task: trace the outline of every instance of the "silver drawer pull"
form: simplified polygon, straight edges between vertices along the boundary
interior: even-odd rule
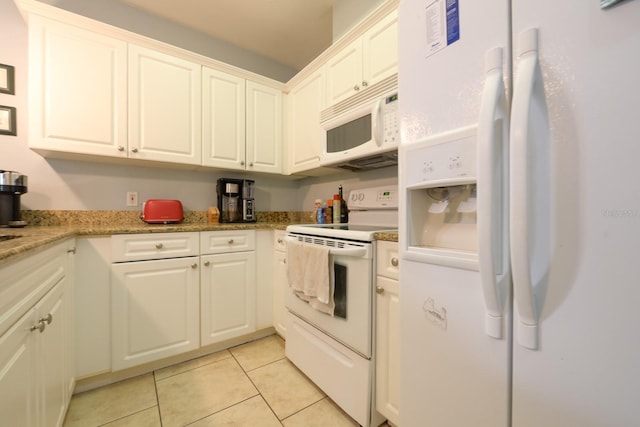
[[[397,267],[399,263],[399,262],[398,258],[394,257],[391,260],[391,265],[395,267]]]
[[[33,332],[37,330],[41,333],[45,331],[46,325],[45,321],[42,319],[40,319],[37,326],[31,326],[30,331]]]
[[[229,239],[228,242],[228,244],[233,244],[234,243],[234,239]]]
[[[282,238],[278,238],[277,241],[278,244],[283,244],[283,240]]]
[[[208,267],[210,265],[210,261],[206,261],[203,263],[205,264],[203,265]]]
[[[385,289],[384,288],[380,286],[376,286],[376,293],[380,295],[383,295],[385,291]]]
[[[163,244],[162,243],[158,243],[154,246],[158,249],[162,249],[163,248]]]
[[[48,325],[52,323],[53,317],[51,313],[48,313],[45,317],[40,319],[41,322],[46,322]]]
[[[191,263],[191,268],[194,269],[195,269],[199,266],[198,265],[197,263],[193,263],[192,265]]]

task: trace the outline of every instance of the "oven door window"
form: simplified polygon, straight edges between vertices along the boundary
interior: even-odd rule
[[[336,263],[334,263],[335,280],[334,297],[335,304],[334,315],[336,317],[347,319],[347,267]]]
[[[326,146],[327,153],[332,153],[341,152],[355,148],[372,140],[372,115],[368,114],[364,116],[327,131]]]

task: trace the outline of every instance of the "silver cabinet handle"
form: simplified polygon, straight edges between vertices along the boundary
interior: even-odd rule
[[[192,263],[191,266],[192,269],[196,269],[198,266],[198,264],[196,263]]]
[[[365,81],[363,81],[361,85],[362,85],[363,88],[366,88],[368,85],[369,84]]]
[[[234,240],[233,239],[229,239],[228,242],[228,244],[233,244],[234,242]]]
[[[120,145],[117,147],[117,150],[121,152],[125,150],[124,146]]]
[[[376,286],[376,293],[380,295],[383,295],[385,291],[385,289],[384,288],[380,286]]]
[[[210,261],[206,261],[205,260],[204,265],[208,267],[210,265]]]
[[[53,319],[53,317],[51,313],[48,313],[45,317],[40,319],[41,322],[46,322],[49,326],[52,323]]]
[[[399,262],[398,258],[394,257],[391,260],[391,265],[395,267],[397,267],[399,263]]]
[[[253,162],[250,162],[249,166],[252,167],[253,167]]]
[[[70,248],[67,251],[67,253],[71,253],[75,254],[76,252],[76,248],[74,247]]]
[[[46,328],[46,324],[43,319],[40,319],[37,325],[31,326],[30,331],[33,332],[37,330],[41,333],[44,332],[45,328]]]
[[[240,161],[240,163],[243,167],[245,164],[245,162],[244,161]]]
[[[133,148],[130,150],[134,153],[137,153],[138,152],[138,148]]]
[[[162,249],[163,248],[163,244],[162,243],[158,243],[154,246],[158,249]]]
[[[354,91],[359,91],[360,89],[361,88],[357,85],[354,85]]]

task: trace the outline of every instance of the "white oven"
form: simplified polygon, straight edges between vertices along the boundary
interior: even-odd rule
[[[318,245],[329,247],[335,273],[335,290],[334,294],[335,308],[333,317],[311,307],[309,303],[299,298],[292,292],[287,293],[286,306],[289,311],[325,333],[342,344],[364,357],[371,358],[372,350],[371,324],[372,318],[373,291],[371,285],[373,274],[373,244],[369,242],[353,242],[315,236],[311,236],[293,233],[288,233],[286,241],[298,241],[305,244]]]
[[[286,302],[288,317],[286,352],[288,358],[326,393],[329,397],[362,426],[371,427],[380,425],[385,419],[374,409],[375,395],[375,293],[374,276],[376,243],[373,237],[376,232],[397,228],[397,190],[394,185],[372,189],[354,190],[349,195],[350,224],[308,225],[292,225],[287,228],[287,242],[295,241],[299,244],[320,246],[328,249],[333,267],[335,309],[332,316],[316,309],[291,291],[287,293]]]

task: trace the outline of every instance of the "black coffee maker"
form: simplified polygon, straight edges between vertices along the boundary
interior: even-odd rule
[[[27,184],[28,178],[27,176],[15,171],[0,170],[0,227],[27,225],[21,221],[20,195],[27,193]]]
[[[254,209],[254,181],[250,180],[226,178],[221,178],[217,180],[217,202],[220,215],[220,223],[256,222],[256,217]]]

